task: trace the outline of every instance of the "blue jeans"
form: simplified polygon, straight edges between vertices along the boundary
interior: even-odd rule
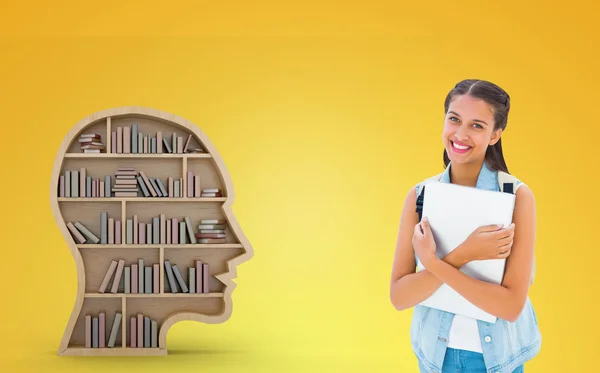
[[[483,357],[483,354],[471,351],[447,348],[441,373],[485,373],[487,372]],[[522,365],[513,370],[513,373],[524,373],[524,367]],[[426,373],[427,371],[419,360],[419,368],[421,373]]]

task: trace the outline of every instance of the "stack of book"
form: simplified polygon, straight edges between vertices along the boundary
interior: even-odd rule
[[[98,290],[100,294],[109,291],[114,294],[121,292],[127,294],[156,294],[160,293],[160,284],[159,286],[160,273],[159,264],[144,265],[144,258],[139,258],[137,264],[125,265],[125,259],[113,259],[110,264],[106,272],[102,282]]]
[[[86,133],[80,135],[79,141],[81,150],[85,153],[101,153],[105,148],[105,146],[102,142],[100,134],[92,133]]]
[[[115,343],[118,336],[118,332],[120,328],[122,319],[122,315],[120,312],[116,312],[107,343],[106,338],[107,335],[106,330],[106,312],[101,312],[96,316],[86,313],[85,320],[85,348],[96,348],[115,347]]]
[[[214,188],[210,189],[202,189],[202,194],[201,192],[200,197],[223,197],[222,189],[218,188]]]
[[[137,182],[136,177],[137,179],[138,174],[134,168],[130,167],[120,167],[115,173],[116,181],[115,179],[115,184],[112,189],[115,197],[137,197],[138,193]]]
[[[176,264],[171,264],[169,260],[165,260],[164,264],[165,270],[165,284],[168,284],[171,293],[176,293],[180,292],[185,293],[209,293],[209,280],[210,276],[209,271],[209,265],[201,260],[195,260],[194,266],[187,268],[188,279],[187,284],[183,276],[186,271],[181,271]]]
[[[196,233],[195,236],[198,240],[198,243],[205,244],[226,243],[226,237],[225,230],[227,226],[225,219],[205,219],[200,221],[198,228],[200,233]]]
[[[145,316],[141,313],[138,313],[137,316],[131,316],[130,321],[129,336],[131,348],[158,348],[158,325],[157,321],[147,316]]]

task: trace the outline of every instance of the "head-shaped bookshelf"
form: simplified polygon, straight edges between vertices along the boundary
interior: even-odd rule
[[[124,107],[97,112],[83,119],[73,127],[63,140],[56,158],[51,179],[50,198],[53,214],[75,260],[78,284],[76,301],[59,347],[58,355],[167,355],[166,336],[169,328],[178,321],[191,320],[207,323],[222,323],[230,317],[232,310],[231,294],[235,286],[236,266],[252,258],[253,250],[235,218],[231,208],[234,198],[232,182],[223,161],[211,142],[199,128],[185,119],[153,109],[137,107]]]

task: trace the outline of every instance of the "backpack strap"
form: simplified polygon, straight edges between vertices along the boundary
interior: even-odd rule
[[[516,193],[517,185],[517,178],[507,173],[502,171],[498,171],[498,182],[500,189],[500,191],[506,193],[514,194]]]
[[[419,216],[419,220],[421,220],[422,216],[423,207],[424,201],[424,192],[426,184],[430,183],[431,182],[439,182],[443,174],[444,173],[439,174],[431,177],[420,183],[421,187],[419,188],[418,189],[417,193],[416,208],[416,212],[417,212]]]

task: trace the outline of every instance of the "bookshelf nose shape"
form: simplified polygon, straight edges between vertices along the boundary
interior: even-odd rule
[[[231,178],[222,159],[210,141],[196,125],[180,117],[153,109],[131,106],[100,111],[81,120],[67,133],[57,153],[51,178],[50,201],[55,220],[74,258],[77,271],[77,297],[58,349],[58,355],[98,356],[141,355],[167,355],[166,337],[170,327],[179,321],[190,320],[214,324],[228,321],[232,311],[232,293],[235,287],[236,267],[253,257],[253,249],[232,212],[234,196]]]

